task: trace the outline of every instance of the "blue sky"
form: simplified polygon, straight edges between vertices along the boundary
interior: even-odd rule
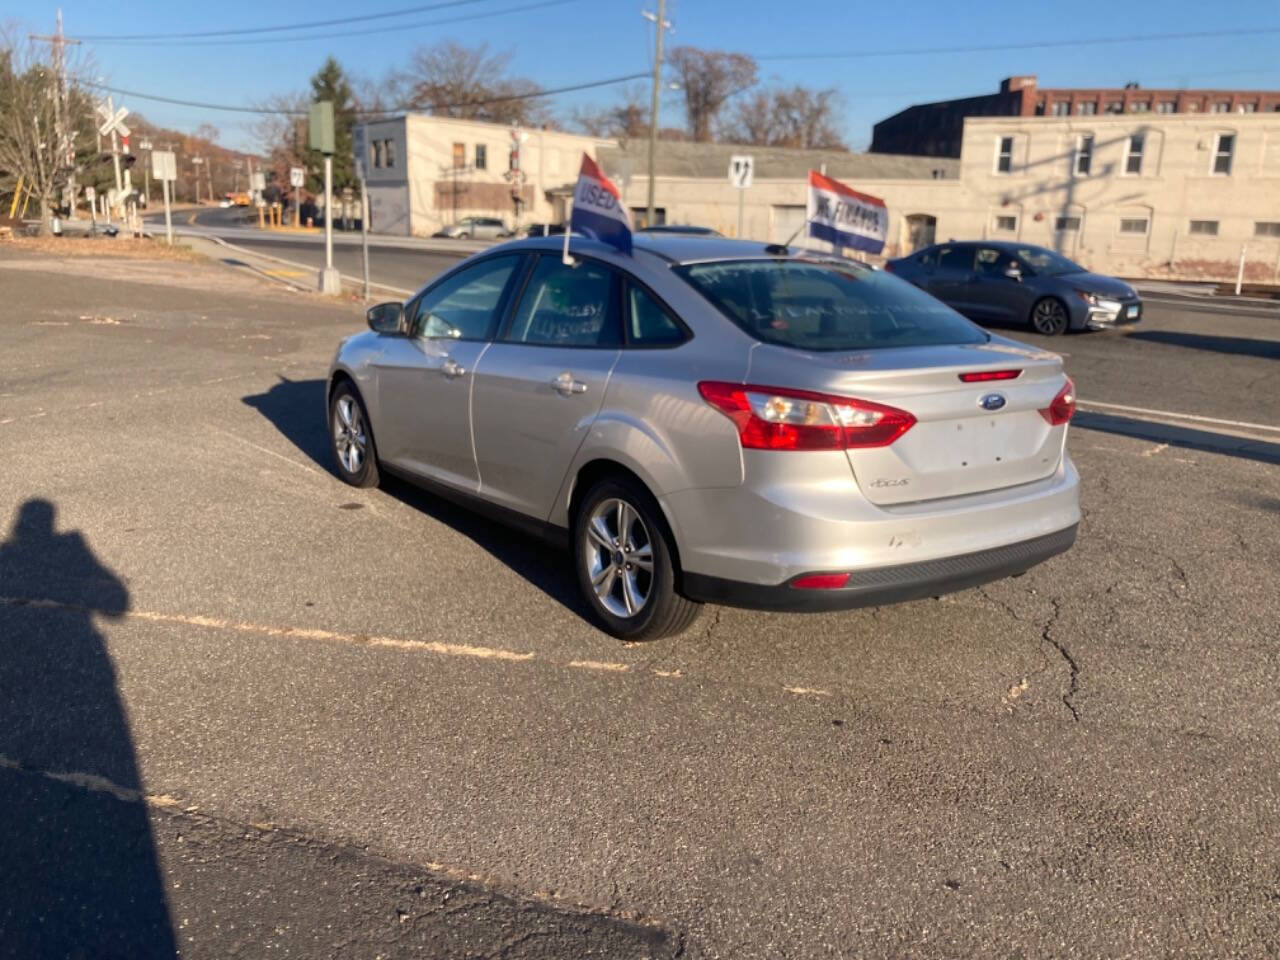
[[[346,34],[340,38],[217,46],[85,44],[100,76],[123,88],[175,98],[250,105],[271,94],[301,90],[327,54],[334,54],[352,73],[376,78],[405,62],[415,47],[446,38],[513,52],[512,70],[551,88],[649,69],[653,29],[640,15],[641,0],[564,0],[553,5],[451,24],[422,25],[428,21],[520,7],[538,0],[479,0],[449,9],[310,32]],[[1280,28],[1280,9],[1275,0],[1240,0],[1210,7],[1181,0],[1132,0],[1128,2],[996,3],[803,0],[790,4],[769,0],[669,0],[668,16],[675,28],[668,42],[768,56],[999,44],[1214,30]],[[867,146],[872,123],[912,103],[994,91],[1003,76],[1035,72],[1042,86],[1117,86],[1134,79],[1146,86],[1280,89],[1280,33],[960,53],[761,61],[761,79],[837,88],[845,99],[840,127],[852,148]],[[198,4],[134,0],[125,19],[116,5],[93,0],[67,0],[62,6],[67,35],[133,34],[249,28],[369,14],[422,5],[430,0],[374,0],[366,5],[327,0]],[[188,131],[207,121],[220,129],[227,145],[253,149],[252,116],[159,104],[126,96],[122,102],[155,122]],[[0,17],[51,32],[57,4],[21,2]],[[565,118],[575,104],[607,103],[615,93],[606,88],[558,97],[552,103]],[[664,124],[681,119],[678,93],[664,98]],[[355,31],[388,28],[387,32],[359,35]]]

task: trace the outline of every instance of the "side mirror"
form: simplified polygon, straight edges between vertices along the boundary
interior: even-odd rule
[[[385,334],[399,334],[404,332],[404,305],[399,302],[387,302],[370,307],[366,315],[369,328],[375,332]]]
[[[1003,275],[1008,278],[1017,281],[1021,281],[1023,275],[1020,268],[1017,264],[1011,264],[1003,270]]]

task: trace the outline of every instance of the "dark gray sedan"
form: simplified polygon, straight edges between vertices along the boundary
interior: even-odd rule
[[[1038,333],[1053,336],[1070,330],[1099,329],[1140,321],[1143,304],[1134,288],[1120,279],[1090,272],[1060,254],[1039,246],[1008,242],[961,242],[934,245],[886,263],[885,269],[914,284],[973,320],[1030,326]]]

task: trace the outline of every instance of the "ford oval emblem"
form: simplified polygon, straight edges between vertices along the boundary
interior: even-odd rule
[[[996,392],[983,395],[979,401],[979,405],[986,411],[995,411],[1004,407],[1006,403],[1006,399],[1004,395]]]

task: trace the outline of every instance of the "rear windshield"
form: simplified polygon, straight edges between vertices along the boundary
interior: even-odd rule
[[[693,264],[677,267],[675,271],[745,332],[764,342],[805,350],[843,351],[983,342],[990,339],[983,331],[934,298],[892,275],[859,267],[798,260],[752,260]]]

